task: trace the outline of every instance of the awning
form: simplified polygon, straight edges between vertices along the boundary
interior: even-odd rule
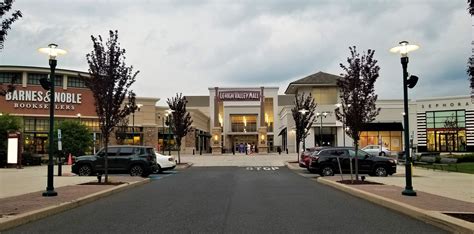
[[[286,133],[287,129],[286,127],[280,131],[278,135],[279,136],[283,134],[284,133]]]
[[[361,131],[403,131],[403,127],[402,123],[398,122],[377,122],[373,123],[368,123],[362,126]]]

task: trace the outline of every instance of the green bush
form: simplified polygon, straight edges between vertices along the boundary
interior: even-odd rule
[[[458,163],[465,162],[474,162],[474,153],[469,153],[471,154],[455,155],[450,155],[450,158],[456,158],[459,160],[457,161]]]

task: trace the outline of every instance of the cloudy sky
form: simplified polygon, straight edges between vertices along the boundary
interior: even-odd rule
[[[24,17],[15,23],[8,36],[4,49],[0,54],[0,65],[48,66],[46,57],[35,50],[54,41],[69,52],[66,56],[59,58],[58,68],[88,71],[85,55],[92,50],[90,35],[107,35],[110,29],[118,29],[120,45],[127,50],[127,63],[141,72],[133,88],[139,96],[166,98],[180,91],[186,95],[208,95],[207,87],[222,86],[243,87],[278,86],[282,94],[290,82],[318,71],[341,74],[339,63],[344,62],[349,53],[348,47],[354,45],[360,50],[375,49],[375,56],[381,68],[376,85],[376,91],[382,99],[402,98],[401,71],[399,56],[388,52],[389,48],[404,40],[420,45],[421,49],[410,54],[409,72],[420,77],[419,83],[410,93],[411,98],[463,95],[469,95],[467,76],[465,72],[466,62],[471,53],[472,27],[471,19],[466,10],[466,0],[388,0],[384,1],[368,0],[270,0],[238,1],[226,0],[206,1],[190,0],[186,1],[168,0],[17,0],[13,8],[22,10]]]

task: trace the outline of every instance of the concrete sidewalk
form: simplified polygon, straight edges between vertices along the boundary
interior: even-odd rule
[[[193,163],[194,167],[222,166],[285,166],[285,162],[290,161],[296,161],[296,154],[281,154],[273,153],[264,155],[254,154],[248,155],[236,153],[235,155],[230,154],[216,155],[181,155],[181,162],[188,162]],[[176,155],[173,156],[177,159]]]
[[[434,171],[419,167],[413,167],[412,173],[413,171],[412,183],[415,191],[420,191],[437,195],[455,199],[468,202],[474,202],[474,175],[472,174],[452,172],[442,171]],[[396,175],[385,177],[367,177],[368,180],[394,186],[405,187],[405,166],[398,165]]]
[[[19,195],[46,190],[47,182],[47,168],[46,164],[41,166],[34,166],[24,167],[23,169],[9,168],[0,168],[0,198],[4,198]],[[63,176],[57,176],[57,164],[54,167],[54,188],[83,183],[97,180],[96,177],[81,177],[71,174],[71,165],[63,165],[62,168]]]

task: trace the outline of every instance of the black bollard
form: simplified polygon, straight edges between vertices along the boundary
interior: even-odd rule
[[[101,183],[102,175],[103,174],[97,173],[98,184],[99,183]]]

